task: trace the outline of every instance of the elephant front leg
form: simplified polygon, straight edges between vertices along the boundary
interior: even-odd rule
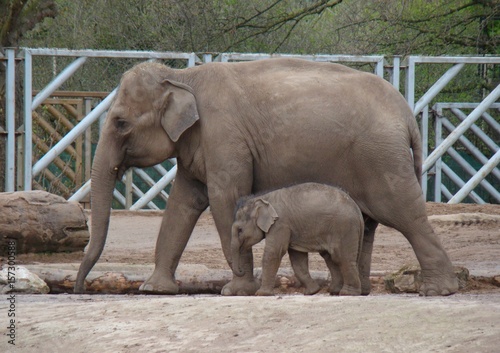
[[[274,295],[274,289],[277,273],[282,259],[287,251],[289,242],[289,236],[288,232],[280,231],[276,225],[276,228],[267,234],[262,263],[262,272],[261,285],[259,289],[255,294],[259,296],[269,296]]]
[[[240,252],[240,269],[244,271],[244,275],[240,277],[238,276],[233,276],[233,279],[222,288],[221,294],[227,296],[234,296],[232,295],[243,296],[254,295],[259,287],[259,284],[256,280],[253,273],[254,268],[253,263],[253,256],[252,249]],[[214,219],[221,241],[223,252],[230,268],[232,268],[232,257],[230,243],[231,226],[236,202],[227,204],[225,208],[218,207],[214,207],[211,199],[211,209]]]
[[[208,200],[204,185],[194,180],[187,178],[180,167],[168,201],[168,203],[163,218],[156,245],[155,256],[155,268],[153,274],[140,286],[140,291],[150,293],[173,294],[178,294],[179,288],[175,280],[175,272],[182,254],[186,246],[193,229],[200,215],[208,206]]]
[[[222,288],[221,294],[225,296],[249,296],[254,295],[259,287],[259,282],[255,278],[253,272],[254,267],[253,264],[253,254],[251,249],[247,251],[242,251],[240,254],[240,267],[244,272],[243,277],[233,276],[233,279]],[[224,250],[225,255],[229,265],[231,268],[231,255]]]
[[[231,230],[236,204],[239,197],[247,195],[251,193],[251,182],[246,175],[251,175],[251,167],[244,173],[245,165],[238,165],[231,168],[232,172],[224,172],[214,173],[214,179],[209,180],[208,188],[210,203],[210,208],[221,240],[222,250],[230,268],[232,268],[231,235]],[[222,288],[221,294],[226,296],[239,295],[254,295],[259,287],[259,283],[255,279],[253,272],[254,268],[253,263],[253,254],[251,249],[240,252],[240,269],[244,271],[244,276],[233,276],[233,279]],[[234,177],[231,173],[235,173]]]
[[[257,296],[270,296],[274,295],[274,289],[275,285],[276,277],[282,258],[287,250],[281,252],[276,249],[271,250],[267,249],[268,245],[266,243],[266,248],[264,252],[262,266],[262,272],[261,285],[255,294]]]

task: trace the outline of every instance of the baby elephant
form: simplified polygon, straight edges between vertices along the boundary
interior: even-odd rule
[[[305,294],[313,294],[319,291],[319,285],[311,278],[308,268],[308,252],[319,252],[324,259],[331,273],[332,281],[329,290],[331,294],[350,295],[361,295],[361,285],[358,270],[358,259],[361,251],[364,223],[360,209],[346,193],[335,187],[313,183],[305,183],[273,191],[265,194],[246,197],[239,200],[236,209],[231,238],[233,272],[238,276],[245,275],[239,266],[240,253],[250,248],[265,238],[266,240],[262,264],[262,284],[256,295],[272,295],[276,276],[282,257],[288,251],[293,270],[300,281],[306,288]]]

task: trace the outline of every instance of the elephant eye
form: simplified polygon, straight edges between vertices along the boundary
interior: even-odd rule
[[[238,227],[238,235],[241,235],[243,230],[241,227]]]
[[[114,121],[116,129],[120,130],[124,130],[128,126],[128,122],[125,120],[121,118],[118,118]]]

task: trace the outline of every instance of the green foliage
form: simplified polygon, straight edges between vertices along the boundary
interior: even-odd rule
[[[138,2],[130,0],[86,0],[77,2],[69,0],[55,0],[59,13],[55,19],[48,19],[36,27],[24,41],[23,45],[35,47],[50,47],[210,52],[236,51],[241,52],[268,52],[350,54],[420,54],[433,55],[498,53],[500,25],[500,6],[498,1],[462,0],[417,0],[407,1],[385,0],[368,1],[360,0],[262,0],[246,1],[224,0],[201,1],[193,0],[150,0]]]

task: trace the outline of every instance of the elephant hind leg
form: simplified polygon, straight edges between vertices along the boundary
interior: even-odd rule
[[[320,254],[323,258],[330,272],[331,276],[331,282],[329,288],[329,293],[333,295],[338,295],[342,289],[343,285],[343,277],[337,262],[334,261],[330,253],[326,252],[320,252]]]
[[[289,256],[292,267],[296,276],[305,288],[304,295],[312,295],[317,293],[321,289],[317,282],[310,276],[309,268],[308,263],[308,253],[304,252],[300,252],[289,248],[288,251]]]
[[[391,193],[384,195],[385,201],[380,204],[373,216],[376,220],[399,231],[407,238],[413,249],[420,264],[423,282],[420,291],[420,295],[449,295],[455,293],[458,289],[458,281],[454,273],[451,262],[440,241],[429,222],[425,208],[425,201],[419,185],[416,181],[413,185],[408,185],[405,189],[388,187],[386,191]]]
[[[359,277],[358,258],[357,253],[341,252],[341,256],[339,261],[340,267],[340,271],[342,276],[343,282],[342,288],[338,294],[342,296],[347,295],[361,295],[362,292],[361,287],[361,282]]]
[[[458,280],[454,272],[452,264],[439,239],[434,232],[426,216],[415,220],[413,225],[399,230],[403,233],[410,243],[420,264],[423,284],[419,290],[419,294],[425,296],[450,295],[458,291]]]
[[[361,295],[369,295],[371,290],[370,274],[371,268],[372,255],[375,233],[378,223],[374,220],[366,216],[365,227],[361,252],[359,255],[359,259],[358,263],[359,269],[359,275],[361,282]]]

